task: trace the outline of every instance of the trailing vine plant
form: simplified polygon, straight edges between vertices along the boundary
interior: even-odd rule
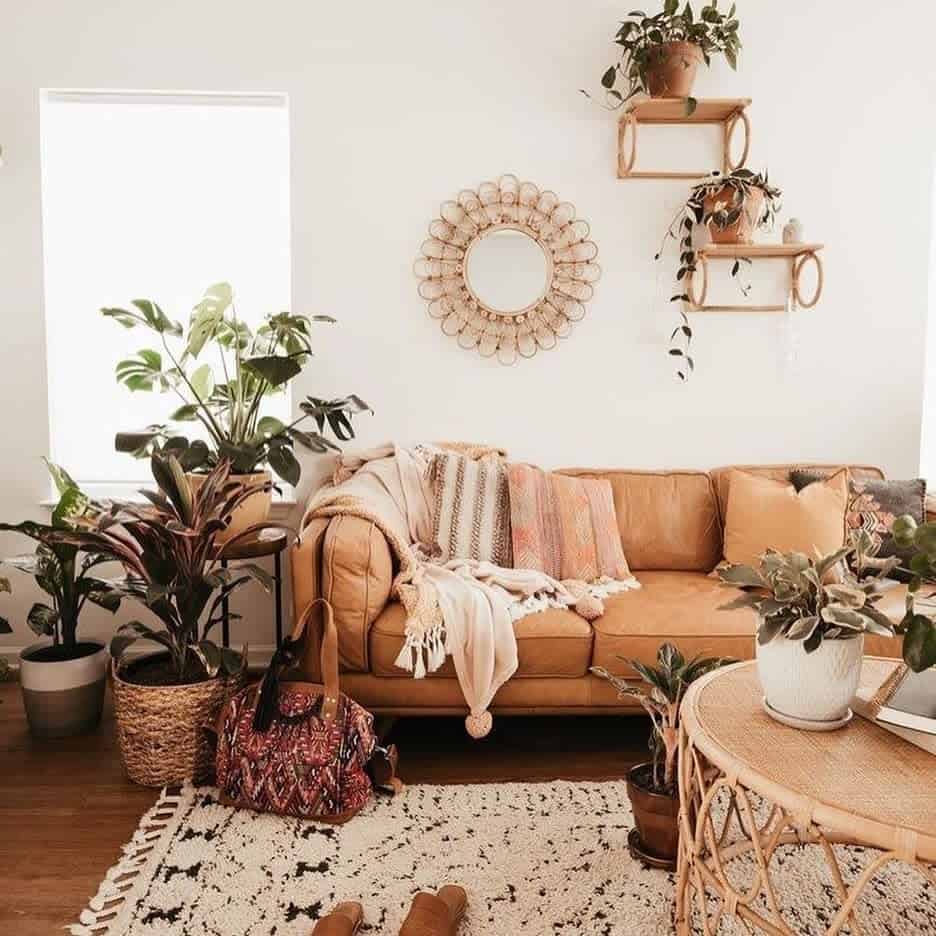
[[[676,275],[677,292],[669,300],[682,303],[679,309],[680,320],[671,333],[668,355],[677,359],[676,377],[685,382],[696,367],[690,352],[693,333],[686,310],[691,303],[687,284],[697,269],[696,231],[698,227],[707,234],[711,227],[724,231],[739,221],[752,193],[758,191],[763,197],[762,206],[753,222],[755,229],[772,228],[780,206],[781,190],[769,183],[767,172],[759,173],[741,167],[727,174],[716,171],[692,187],[688,199],[679,209],[667,229],[654,260],[660,259],[670,238],[678,244],[679,260]],[[743,295],[748,296],[751,284],[740,277],[742,265],[751,265],[751,258],[738,256],[732,265],[731,272]],[[723,193],[725,197],[720,197],[706,204],[706,200]]]

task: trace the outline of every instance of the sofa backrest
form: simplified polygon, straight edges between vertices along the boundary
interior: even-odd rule
[[[559,470],[564,474],[606,479],[611,483],[619,530],[625,555],[631,569],[636,572],[654,570],[710,572],[721,560],[723,555],[722,533],[729,486],[729,471],[734,468],[779,480],[787,480],[793,468],[809,468],[828,473],[847,467],[858,478],[884,478],[883,472],[877,467],[865,465],[836,465],[795,463],[786,465],[726,466],[707,472],[685,470],[653,471],[574,468]]]
[[[697,471],[646,471],[572,468],[561,470],[563,474],[607,479],[611,483],[621,540],[628,564],[633,571],[647,570],[710,571],[721,559],[722,544],[716,496],[708,473]]]

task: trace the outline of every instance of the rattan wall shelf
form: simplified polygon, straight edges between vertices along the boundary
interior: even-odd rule
[[[823,289],[823,267],[818,253],[824,246],[818,243],[775,244],[712,244],[696,250],[696,266],[702,276],[701,292],[696,294],[694,288],[694,275],[690,272],[687,277],[686,292],[689,297],[689,312],[723,311],[740,312],[781,312],[787,310],[787,304],[777,305],[709,305],[705,303],[708,286],[708,261],[714,259],[736,260],[740,258],[753,259],[787,259],[790,265],[790,282],[788,296],[799,307],[808,309],[817,305]],[[810,259],[816,264],[817,280],[814,295],[806,302],[801,296],[799,279],[802,268]]]
[[[697,106],[692,115],[686,116],[686,101],[682,98],[652,98],[629,102],[619,120],[618,135],[618,179],[697,179],[710,175],[710,170],[696,171],[635,170],[638,129],[639,125],[721,125],[723,129],[722,170],[727,173],[744,165],[750,149],[751,125],[745,109],[752,103],[750,98],[722,99],[698,99]],[[739,121],[745,129],[744,150],[736,163],[732,161],[730,149],[733,133]]]

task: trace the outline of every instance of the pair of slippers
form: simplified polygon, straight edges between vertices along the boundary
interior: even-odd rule
[[[418,893],[414,898],[408,914],[399,932],[399,936],[454,936],[464,916],[467,904],[467,894],[463,888],[456,885],[445,885],[435,895],[425,892]],[[357,902],[345,902],[337,905],[334,910],[316,924],[311,936],[356,936],[363,922],[363,906]]]

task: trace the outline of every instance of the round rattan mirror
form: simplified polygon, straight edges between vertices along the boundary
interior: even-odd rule
[[[556,346],[585,315],[585,303],[593,297],[593,284],[600,276],[596,246],[589,238],[589,224],[575,216],[575,207],[530,182],[520,182],[514,175],[505,175],[496,182],[484,182],[475,190],[463,190],[456,198],[441,205],[441,216],[432,222],[414,270],[421,280],[418,293],[429,302],[429,314],[440,322],[443,332],[457,339],[460,346],[507,364]]]

